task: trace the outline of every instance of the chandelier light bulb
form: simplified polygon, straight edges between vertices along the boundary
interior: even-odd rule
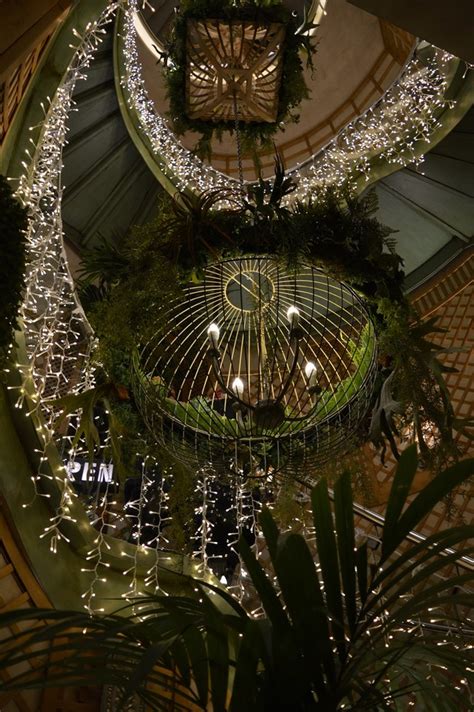
[[[232,389],[235,394],[239,397],[243,396],[244,387],[244,383],[242,379],[238,377],[237,377],[233,380],[232,385]]]
[[[216,350],[218,349],[219,336],[220,334],[219,328],[216,323],[211,323],[207,331],[208,336],[211,347]]]
[[[308,380],[308,385],[311,389],[316,384],[317,372],[317,366],[312,362],[310,361],[306,363],[304,371],[306,376]]]
[[[287,318],[291,329],[292,328],[293,329],[297,327],[299,323],[300,312],[298,308],[292,305],[288,308],[287,313]]]

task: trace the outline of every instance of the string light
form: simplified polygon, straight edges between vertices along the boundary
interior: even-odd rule
[[[63,466],[56,466],[51,474],[49,468],[48,451],[55,442],[54,429],[58,413],[50,403],[69,392],[80,392],[94,384],[90,363],[95,344],[90,326],[77,299],[62,240],[61,204],[63,188],[61,181],[62,151],[66,141],[68,116],[73,107],[72,95],[77,81],[83,78],[95,51],[103,40],[106,26],[114,16],[118,3],[110,3],[98,20],[87,26],[84,36],[74,33],[79,42],[64,78],[47,106],[43,104],[44,120],[41,127],[30,127],[30,131],[41,128],[40,137],[37,145],[30,139],[35,151],[31,164],[23,163],[25,171],[20,180],[18,194],[28,210],[25,288],[21,312],[23,328],[25,357],[15,365],[22,378],[21,386],[13,387],[18,391],[16,407],[25,410],[33,420],[40,439],[40,447],[35,449],[37,468],[31,478],[33,485],[33,499],[23,505],[28,507],[36,497],[53,497],[40,483],[55,483],[58,489],[56,509],[39,537],[49,539],[51,553],[57,554],[60,540],[70,543],[62,525],[77,522],[71,514],[71,506],[76,496]],[[87,557],[94,561],[89,589],[84,592],[85,606],[91,613],[95,587],[105,563],[101,560],[106,525],[105,516],[106,510],[103,502],[98,535]],[[69,451],[74,437],[74,421],[70,421],[71,434],[59,438],[59,444]],[[75,379],[71,389],[70,379],[73,374]],[[76,452],[68,452],[73,460]]]
[[[37,467],[32,479],[35,496],[52,497],[41,485],[55,483],[58,487],[58,503],[49,523],[40,536],[49,540],[51,552],[57,553],[59,541],[70,542],[63,532],[63,523],[76,523],[70,509],[76,496],[63,467],[48,471],[48,449],[57,440],[73,461],[79,450],[69,451],[74,435],[74,425],[71,421],[72,435],[54,436],[57,413],[51,405],[56,398],[72,391],[77,393],[92,387],[94,379],[91,363],[95,345],[91,328],[77,299],[62,241],[61,203],[63,190],[61,179],[63,147],[67,139],[67,118],[74,108],[73,93],[77,80],[86,78],[86,71],[120,2],[111,2],[96,22],[88,24],[83,36],[73,32],[79,41],[69,68],[55,95],[43,109],[45,114],[39,140],[30,163],[25,162],[18,192],[28,209],[27,262],[24,300],[21,311],[25,344],[25,360],[15,364],[22,378],[21,386],[10,386],[17,394],[16,406],[33,419],[42,444],[35,451]],[[420,146],[427,143],[440,124],[438,117],[442,110],[453,104],[444,98],[451,70],[456,60],[442,50],[434,50],[432,58],[423,63],[417,55],[409,62],[397,83],[365,114],[345,127],[331,143],[305,164],[290,171],[299,186],[290,199],[307,200],[317,187],[353,185],[360,176],[371,179],[374,156],[394,166],[402,166],[417,160]],[[147,96],[140,70],[134,21],[137,3],[133,0],[125,7],[123,49],[125,71],[122,82],[141,129],[148,137],[162,169],[180,191],[190,187],[197,191],[218,187],[229,188],[239,194],[238,183],[203,163],[181,146]],[[96,536],[86,558],[92,564],[83,571],[90,574],[89,586],[83,594],[86,609],[91,613],[98,610],[93,605],[98,582],[106,583],[104,554],[108,548],[106,534],[111,530],[108,483],[97,501]],[[229,538],[229,546],[233,548],[246,527],[254,537],[254,550],[258,555],[257,511],[260,505],[250,488],[238,479],[234,492],[233,511],[235,530]],[[197,510],[202,522],[196,533],[201,570],[208,566],[207,546],[212,540],[213,521],[210,517],[217,498],[212,471],[200,472],[199,486],[202,500]],[[158,487],[156,536],[151,539],[154,559],[144,582],[159,591],[158,568],[161,543],[167,543],[162,531],[167,511],[166,484],[162,478]],[[139,515],[137,543],[133,559],[132,578],[126,597],[139,595],[137,568],[139,551],[146,550],[140,543],[141,519]],[[152,479],[144,468],[138,509],[149,507],[148,492]],[[239,598],[243,599],[245,573],[241,562],[236,586]],[[314,540],[314,530],[308,527],[308,533]],[[71,374],[76,379],[71,388]]]
[[[137,0],[130,0],[125,10],[121,34],[123,41],[124,74],[121,78],[121,83],[127,95],[127,103],[136,113],[140,128],[147,137],[151,145],[158,164],[164,175],[172,181],[178,190],[182,191],[189,187],[198,192],[213,188],[230,188],[238,196],[240,188],[238,182],[217,171],[210,166],[206,166],[199,158],[183,147],[169,127],[165,119],[156,112],[153,102],[149,99],[143,80],[137,45],[137,32],[135,24],[135,17],[138,10]]]
[[[110,564],[103,560],[104,550],[112,549],[105,539],[105,535],[109,525],[108,523],[109,513],[108,509],[109,503],[109,483],[107,483],[103,495],[99,497],[99,489],[97,490],[96,507],[96,518],[90,523],[98,529],[97,537],[94,540],[92,549],[87,552],[86,560],[94,564],[91,568],[82,568],[81,572],[88,572],[92,574],[88,589],[80,596],[86,601],[84,606],[90,615],[99,612],[103,612],[104,608],[94,608],[93,604],[93,600],[96,596],[96,587],[99,582],[107,583],[106,577],[102,575],[102,568],[109,568]]]
[[[151,510],[151,502],[146,504],[149,513],[157,519],[154,525],[155,531],[155,536],[147,540],[147,547],[153,547],[154,555],[154,561],[146,573],[144,580],[145,586],[152,587],[155,594],[160,591],[159,580],[159,573],[160,551],[169,543],[163,532],[166,523],[171,520],[168,509],[169,495],[167,491],[169,483],[168,484],[167,470],[157,479],[147,478],[147,486],[146,491],[150,491],[153,485],[154,498],[154,505],[157,509]],[[154,461],[155,468],[159,463]]]
[[[196,489],[201,495],[201,502],[195,509],[195,515],[199,523],[191,539],[195,541],[197,546],[194,556],[199,558],[200,562],[200,568],[204,571],[209,568],[209,563],[208,546],[216,543],[212,538],[212,532],[214,528],[213,514],[216,508],[216,480],[215,475],[211,467],[199,470],[197,474]]]
[[[304,163],[288,171],[297,184],[297,190],[287,197],[287,201],[309,200],[317,188],[348,186],[353,189],[361,176],[367,181],[371,178],[375,160],[399,167],[423,161],[418,149],[428,144],[432,134],[441,126],[438,117],[444,108],[453,106],[454,102],[445,98],[449,75],[458,60],[445,51],[431,47],[432,56],[426,59],[416,52],[392,87],[372,106],[358,118],[342,128],[332,141]],[[180,191],[190,189],[199,192],[210,189],[225,188],[238,196],[240,188],[237,181],[202,162],[181,144],[148,96],[142,74],[137,41],[136,13],[138,8],[136,0],[130,0],[124,13],[123,28],[123,53],[124,75],[120,78],[127,97],[127,103],[136,115],[140,129],[148,139],[159,167]]]

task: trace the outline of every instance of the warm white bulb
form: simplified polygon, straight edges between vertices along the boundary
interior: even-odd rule
[[[306,363],[304,371],[306,376],[308,380],[308,385],[309,389],[314,389],[317,384],[318,372],[316,365],[310,361]]]
[[[236,395],[240,396],[243,394],[244,388],[244,384],[242,380],[238,377],[237,377],[233,380],[232,385],[232,389]]]
[[[218,345],[219,337],[220,333],[218,325],[214,323],[211,323],[207,331],[208,336],[210,344],[213,349],[218,349]]]
[[[291,327],[296,327],[298,324],[299,320],[300,312],[298,308],[292,305],[288,308],[287,312],[287,316],[289,323]]]
[[[227,585],[227,579],[225,575],[222,575],[220,578],[220,583],[225,584],[223,585]]]

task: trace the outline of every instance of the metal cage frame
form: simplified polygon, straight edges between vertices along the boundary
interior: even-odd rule
[[[166,308],[165,324],[134,358],[134,393],[136,402],[149,429],[156,439],[177,458],[193,467],[213,466],[217,472],[253,476],[272,476],[279,472],[311,484],[318,465],[347,450],[369,407],[376,371],[377,351],[374,327],[362,300],[349,286],[336,280],[319,268],[304,263],[289,271],[276,257],[259,255],[218,261],[206,267],[202,283],[187,285],[184,298]],[[279,403],[280,417],[273,420],[258,414],[270,404],[274,411]],[[217,340],[210,326],[219,326]]]

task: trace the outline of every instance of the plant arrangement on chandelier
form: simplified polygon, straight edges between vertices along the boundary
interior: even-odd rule
[[[309,33],[316,27],[307,16],[305,7],[303,22],[299,22],[294,14],[279,0],[245,0],[241,3],[230,0],[184,0],[175,16],[170,38],[163,57],[165,61],[164,74],[170,106],[169,115],[174,130],[179,136],[189,132],[197,132],[202,135],[194,150],[200,157],[211,158],[211,140],[215,137],[220,140],[224,132],[234,133],[236,116],[232,115],[232,120],[207,120],[190,117],[186,106],[188,20],[217,19],[227,23],[242,21],[258,22],[263,24],[280,23],[287,29],[282,50],[282,74],[275,121],[239,122],[239,132],[244,152],[254,156],[262,149],[271,150],[273,136],[284,128],[284,124],[300,120],[297,110],[302,101],[310,96],[305,80],[303,63],[299,53],[305,52],[307,66],[312,69],[312,57],[316,44]]]
[[[84,254],[82,292],[88,299],[89,317],[100,340],[96,358],[105,372],[104,380],[130,388],[131,355],[137,344],[145,343],[163,318],[162,306],[180,297],[182,285],[200,279],[201,269],[216,259],[251,254],[276,255],[291,270],[301,261],[321,267],[338,280],[349,283],[365,297],[377,330],[381,364],[379,388],[390,375],[390,382],[376,394],[371,422],[359,437],[376,443],[381,449],[383,460],[387,445],[398,458],[397,436],[401,427],[418,441],[425,465],[437,471],[457,455],[453,431],[467,432],[468,421],[455,418],[443,374],[449,370],[439,358],[446,351],[427,338],[438,329],[432,319],[422,324],[403,293],[404,275],[391,230],[376,219],[377,199],[373,190],[359,198],[347,192],[328,190],[315,195],[309,203],[287,200],[295,188],[277,157],[274,181],[260,181],[248,189],[246,198],[239,204],[225,191],[214,190],[196,197],[177,195],[174,199],[162,195],[157,218],[152,223],[132,231],[117,248],[105,243]]]
[[[115,685],[120,691],[123,705],[134,693],[153,710],[169,709],[170,694],[179,710],[191,702],[204,711],[211,705],[216,712],[283,710],[330,712],[341,710],[464,709],[470,682],[474,681],[472,667],[472,629],[469,625],[469,612],[473,608],[472,572],[461,573],[462,556],[473,556],[473,525],[443,529],[417,545],[405,540],[440,500],[474,473],[474,460],[461,461],[440,474],[411,501],[407,502],[417,468],[416,448],[412,446],[401,456],[388,500],[380,546],[373,552],[366,541],[357,546],[350,479],[346,472],[336,483],[332,508],[324,479],[311,493],[315,532],[315,550],[299,534],[279,531],[268,509],[259,516],[274,572],[271,580],[244,539],[239,542],[240,553],[266,615],[255,619],[227,592],[198,580],[192,581],[198,597],[142,596],[138,613],[135,602],[110,615],[42,610],[11,611],[0,615],[0,627],[20,625],[0,646],[0,671],[19,665],[12,677],[2,674],[1,691],[60,685]],[[26,629],[25,622],[44,624]]]
[[[0,283],[2,287],[2,297],[0,301],[0,368],[5,364],[13,338],[14,331],[17,327],[17,315],[24,283],[26,241],[27,211],[14,196],[11,188],[6,178],[0,175]]]

